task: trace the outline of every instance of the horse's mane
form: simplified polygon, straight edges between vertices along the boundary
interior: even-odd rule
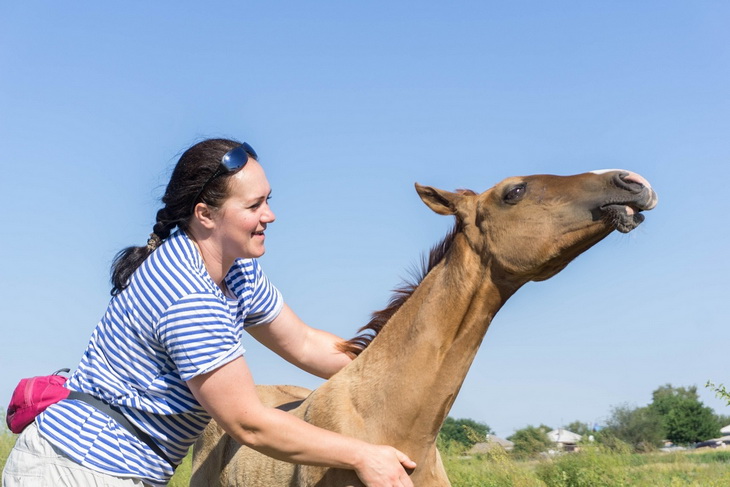
[[[430,271],[444,258],[451,246],[455,237],[462,229],[461,221],[457,220],[453,227],[442,241],[435,245],[427,255],[422,255],[420,265],[415,266],[410,273],[410,279],[405,279],[401,285],[392,291],[392,295],[386,308],[372,313],[370,322],[358,330],[358,335],[351,339],[340,343],[338,349],[353,358],[359,355],[372,341],[401,306],[406,302]],[[470,190],[458,190],[462,194],[477,194]]]

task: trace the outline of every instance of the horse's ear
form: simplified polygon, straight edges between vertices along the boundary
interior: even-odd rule
[[[456,214],[458,202],[462,199],[462,195],[457,193],[441,190],[428,186],[423,186],[416,183],[415,186],[416,190],[424,203],[435,212],[442,215],[452,215]]]

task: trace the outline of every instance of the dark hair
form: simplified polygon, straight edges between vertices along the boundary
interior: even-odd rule
[[[220,207],[228,196],[228,174],[223,174],[207,182],[219,168],[222,158],[228,152],[242,143],[226,139],[209,139],[195,144],[184,152],[176,164],[162,200],[164,207],[157,212],[155,225],[146,246],[137,247],[133,246],[125,248],[116,255],[111,268],[112,297],[118,294],[126,288],[133,273],[161,242],[168,238],[175,228],[187,230],[196,202],[203,201],[211,207]],[[205,188],[198,198],[198,193],[205,184]]]

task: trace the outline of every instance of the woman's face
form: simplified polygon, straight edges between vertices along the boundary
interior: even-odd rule
[[[222,257],[224,262],[233,260],[237,258],[254,258],[262,256],[265,251],[265,237],[264,232],[268,224],[275,220],[275,216],[268,204],[271,189],[262,167],[255,159],[249,158],[247,164],[229,179],[229,196],[215,214],[217,239],[221,247]]]

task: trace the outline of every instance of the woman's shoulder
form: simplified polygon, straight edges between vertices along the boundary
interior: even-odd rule
[[[226,276],[226,280],[229,284],[243,281],[251,283],[255,282],[257,275],[262,273],[261,267],[256,259],[236,259],[236,260]]]
[[[157,290],[174,296],[179,299],[183,295],[215,292],[215,287],[207,273],[202,259],[189,238],[183,232],[179,231],[169,237],[140,267],[133,278],[138,287],[147,288],[151,291]]]

